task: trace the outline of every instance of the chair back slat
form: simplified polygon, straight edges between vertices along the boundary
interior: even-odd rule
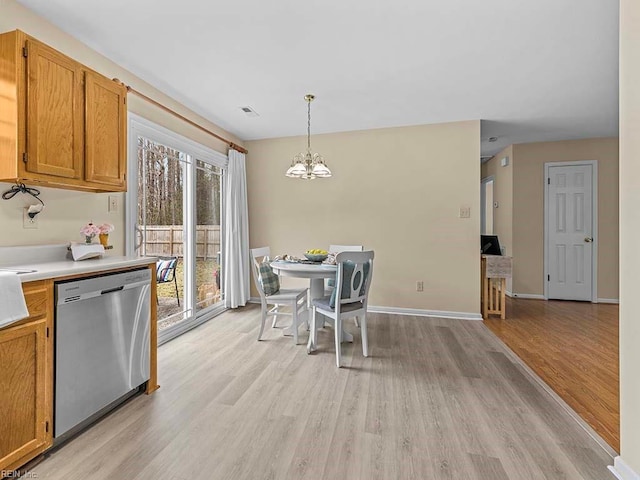
[[[353,251],[346,251],[336,255],[336,262],[338,266],[336,280],[336,309],[340,309],[340,305],[360,301],[364,302],[366,307],[368,292],[373,274],[373,265],[374,251],[357,252]],[[344,280],[348,280],[349,289],[347,293],[343,291]],[[345,268],[348,261],[349,267]],[[351,265],[353,265],[353,270],[351,271]]]
[[[259,259],[266,257],[270,257],[270,247],[261,247],[250,250],[251,257],[252,259],[251,263],[254,281],[254,283],[259,294],[262,302],[266,302],[266,295],[259,280]]]

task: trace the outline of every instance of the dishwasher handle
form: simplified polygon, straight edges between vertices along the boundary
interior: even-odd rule
[[[102,290],[100,293],[103,295],[111,293],[120,291],[124,289],[124,285],[121,285],[121,286],[109,289]]]
[[[84,301],[110,293],[114,293],[139,287],[150,288],[151,282],[148,280],[142,280],[142,281],[127,283],[116,287],[82,293],[68,292],[64,295],[60,295],[55,304],[58,306],[66,305],[82,301]]]

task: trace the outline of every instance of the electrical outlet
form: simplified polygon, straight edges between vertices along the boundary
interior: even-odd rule
[[[462,206],[464,207],[460,207],[459,214],[459,218],[470,218],[471,216],[471,208],[466,206]]]
[[[423,292],[424,290],[424,282],[422,281],[417,281],[416,284],[416,291],[419,292]]]
[[[37,229],[38,227],[38,218],[37,214],[34,218],[30,218],[28,214],[28,207],[24,207],[23,210],[23,228],[26,229]]]
[[[108,212],[111,213],[116,213],[118,210],[118,197],[111,194],[108,198]]]

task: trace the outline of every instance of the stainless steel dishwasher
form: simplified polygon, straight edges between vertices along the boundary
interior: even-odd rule
[[[55,329],[55,377],[54,436],[58,442],[75,433],[138,390],[149,378],[150,293],[151,273],[149,269],[144,269],[55,283],[56,300]]]

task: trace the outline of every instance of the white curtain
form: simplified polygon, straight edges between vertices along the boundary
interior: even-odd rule
[[[246,305],[250,297],[250,275],[248,227],[248,211],[246,177],[245,155],[230,148],[228,155],[227,179],[225,192],[224,213],[224,257],[225,265],[224,284],[225,306],[229,308],[235,308]]]

